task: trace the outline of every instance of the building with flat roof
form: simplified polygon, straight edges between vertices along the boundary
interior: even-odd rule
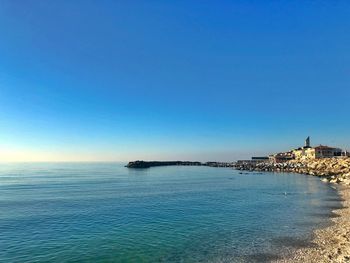
[[[342,149],[334,147],[332,147],[321,145],[315,147],[311,147],[310,144],[310,137],[308,137],[305,142],[305,146],[299,148],[292,151],[294,155],[295,159],[311,159],[328,158],[340,156],[342,156]]]
[[[288,161],[295,159],[293,152],[284,152],[275,154],[269,156],[269,160],[272,162],[276,163],[280,163]]]
[[[339,148],[322,145],[317,146],[312,148],[310,141],[310,137],[307,137],[304,146],[298,148],[291,151],[274,154],[269,156],[270,161],[278,163],[287,161],[295,159],[300,160],[313,159],[328,158],[344,156],[350,156],[349,153]]]
[[[308,149],[306,153],[308,157],[312,159],[327,158],[335,157],[343,155],[342,154],[342,149],[338,148],[321,145]]]
[[[251,159],[255,161],[268,161],[269,159],[269,157],[265,156],[261,156],[257,157],[252,157]]]

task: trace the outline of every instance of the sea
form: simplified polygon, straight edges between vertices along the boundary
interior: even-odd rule
[[[168,166],[143,169],[128,169],[122,163],[0,163],[0,262],[18,263],[31,262],[211,262],[266,262],[285,257],[296,249],[306,246],[312,246],[312,234],[315,229],[327,226],[334,215],[331,211],[341,206],[337,190],[330,185],[322,182],[316,177],[287,173],[273,173],[243,172],[228,168],[217,168],[201,166]]]

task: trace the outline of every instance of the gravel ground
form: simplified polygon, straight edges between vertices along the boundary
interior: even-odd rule
[[[343,204],[343,208],[334,211],[339,217],[332,218],[333,223],[331,226],[315,231],[315,238],[313,242],[316,246],[298,249],[290,258],[277,260],[271,262],[282,263],[301,262],[306,263],[310,262],[314,263],[333,262],[350,262],[350,186],[340,186],[339,189],[340,196],[344,199]]]

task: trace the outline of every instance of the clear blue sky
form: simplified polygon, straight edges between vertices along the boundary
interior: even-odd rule
[[[301,145],[306,136],[310,135],[314,144],[326,144],[350,148],[350,1],[100,1],[31,1],[1,0],[0,5],[0,156],[1,160],[36,161],[67,161],[154,159],[229,160],[283,150]]]

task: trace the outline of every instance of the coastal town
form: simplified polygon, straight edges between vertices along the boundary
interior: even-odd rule
[[[332,147],[323,145],[319,145],[312,148],[310,141],[310,137],[307,137],[304,146],[284,152],[276,153],[277,154],[272,154],[266,157],[254,157],[250,160],[241,160],[237,161],[237,164],[244,163],[256,163],[269,161],[273,163],[280,163],[287,162],[293,160],[298,160],[303,161],[317,159],[328,158],[332,158],[350,157],[350,153],[346,149],[342,149],[337,147]]]
[[[289,172],[305,174],[323,177],[322,181],[327,181],[333,183],[340,183],[350,185],[350,155],[348,151],[344,149],[322,145],[312,147],[310,143],[310,136],[305,141],[304,146],[284,152],[273,154],[266,157],[254,157],[250,160],[240,160],[235,163],[235,168],[239,170],[258,171],[283,172]]]

